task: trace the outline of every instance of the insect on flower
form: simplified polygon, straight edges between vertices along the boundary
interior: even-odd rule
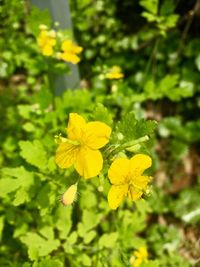
[[[64,194],[62,196],[61,201],[64,206],[67,206],[72,204],[76,201],[77,197],[77,183],[72,185],[64,192]]]

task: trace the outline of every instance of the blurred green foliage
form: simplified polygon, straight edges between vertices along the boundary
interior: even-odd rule
[[[49,63],[56,67],[53,71],[67,71],[67,66],[55,66],[55,62],[44,59],[37,46],[35,38],[39,24],[43,23],[50,24],[51,19],[46,11],[41,13],[37,8],[30,11],[30,2],[16,0],[2,1],[0,8],[1,25],[0,30],[0,107],[1,133],[0,138],[1,148],[0,161],[1,165],[0,194],[1,201],[0,212],[0,266],[21,267],[48,267],[83,266],[114,267],[131,266],[130,259],[134,251],[143,246],[147,247],[150,260],[140,267],[181,267],[198,266],[200,251],[198,243],[200,215],[199,205],[200,197],[199,155],[200,131],[199,111],[200,107],[199,86],[200,57],[199,50],[200,42],[193,23],[199,24],[199,17],[194,14],[197,1],[191,1],[183,6],[184,1],[128,0],[123,1],[99,0],[70,0],[76,40],[84,49],[80,70],[86,88],[72,91],[68,89],[61,97],[55,97],[48,79],[49,73]],[[143,152],[153,155],[154,182],[149,196],[135,203],[124,202],[123,206],[117,211],[110,211],[107,203],[108,181],[102,176],[104,192],[96,190],[102,181],[97,178],[87,181],[81,181],[78,188],[79,193],[77,202],[72,206],[66,208],[61,205],[59,199],[62,194],[78,177],[72,169],[59,170],[54,163],[56,145],[53,140],[55,134],[64,133],[69,112],[77,112],[92,120],[100,120],[113,127],[113,138],[110,144],[115,144],[116,140],[122,143],[148,135],[152,138],[137,148],[137,152]],[[120,65],[125,75],[124,80],[115,82],[102,79],[102,72],[113,65]],[[151,136],[157,124],[158,120],[157,136]]]

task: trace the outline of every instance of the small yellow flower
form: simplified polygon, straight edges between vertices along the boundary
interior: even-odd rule
[[[134,156],[130,159],[124,158],[118,158],[114,160],[110,167],[108,171],[108,176],[110,181],[112,185],[109,191],[108,196],[108,202],[111,209],[117,209],[127,195],[130,200],[134,201],[138,200],[147,189],[148,182],[151,180],[151,177],[142,175],[145,169],[149,168],[152,164],[152,160],[149,156],[142,154],[138,154]]]
[[[75,200],[76,202],[77,190],[77,183],[72,185],[71,185],[63,195],[61,199],[61,200],[63,204],[63,205],[67,206],[72,204]]]
[[[143,262],[146,263],[148,262],[148,252],[146,248],[147,247],[140,247],[138,250],[133,253],[135,255],[131,257],[130,262],[131,263],[133,267],[139,267]]]
[[[61,49],[63,52],[59,54],[59,58],[65,61],[73,63],[73,64],[77,64],[80,60],[80,58],[76,55],[82,52],[83,48],[79,46],[78,46],[71,41],[73,40],[66,40],[62,42]]]
[[[53,48],[56,44],[55,33],[54,31],[41,30],[41,31],[37,39],[37,42],[41,50],[43,55],[46,56],[51,56],[54,52]]]
[[[121,71],[121,68],[118,66],[113,66],[107,74],[106,72],[106,78],[109,79],[120,79],[124,77],[124,75]]]
[[[111,128],[104,123],[97,121],[90,122],[86,123],[85,119],[76,113],[70,113],[69,117],[69,121],[67,129],[68,139],[63,139],[61,143],[60,143],[56,152],[56,156],[55,160],[60,168],[68,168],[73,165],[78,173],[85,178],[90,178],[95,176],[99,174],[103,166],[103,159],[101,153],[99,149],[106,145],[109,141],[109,139],[111,132]]]

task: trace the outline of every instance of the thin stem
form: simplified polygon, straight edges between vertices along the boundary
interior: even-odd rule
[[[184,47],[186,38],[187,38],[188,32],[190,28],[195,15],[199,9],[200,7],[200,0],[197,0],[195,4],[193,9],[189,11],[188,16],[189,14],[189,17],[185,27],[183,31],[183,33],[179,44],[178,53],[180,55]]]
[[[135,140],[130,141],[123,144],[117,146],[111,151],[110,152],[108,155],[108,158],[115,153],[116,154],[125,149],[136,145],[146,141],[149,140],[149,136],[147,135],[144,136],[139,138]]]
[[[152,51],[152,52],[148,61],[146,67],[144,75],[143,81],[141,85],[142,89],[144,87],[147,77],[150,71],[150,69],[154,61],[155,57],[157,51],[160,38],[158,37],[159,38],[155,39],[155,43],[153,48]]]

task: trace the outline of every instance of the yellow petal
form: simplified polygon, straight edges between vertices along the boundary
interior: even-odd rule
[[[128,189],[128,185],[123,185],[115,186],[116,185],[112,186],[111,187],[108,193],[108,200],[109,206],[110,208],[115,210],[116,209],[117,209],[123,200],[124,198],[127,194]]]
[[[134,186],[129,186],[128,191],[128,196],[131,201],[135,201],[141,198],[141,197],[143,193],[141,190],[137,190]]]
[[[139,252],[141,256],[143,259],[147,259],[148,257],[148,252],[146,248],[147,247],[140,247],[139,250]]]
[[[107,125],[104,123],[96,121],[92,122],[87,123],[86,128],[85,140],[86,145],[93,149],[98,149],[104,146],[109,142],[109,138],[111,133],[111,128]]]
[[[55,160],[57,165],[61,168],[69,168],[75,162],[77,155],[79,151],[79,148],[76,146],[71,144],[65,143],[67,142],[64,142],[60,143],[56,152],[56,155]]]
[[[80,46],[74,45],[73,49],[74,53],[78,54],[82,52],[83,48]]]
[[[80,175],[87,179],[90,178],[97,176],[100,172],[102,168],[103,164],[103,159],[101,154],[100,151],[96,150],[93,150],[85,146],[83,148],[82,146],[77,156],[77,158],[75,164],[75,168]]]
[[[121,71],[121,68],[118,66],[113,66],[110,70],[106,75],[106,78],[111,79],[118,79],[123,78],[124,75],[123,74]]]
[[[48,45],[55,46],[56,42],[57,41],[53,38],[49,38],[48,43]]]
[[[121,73],[114,72],[112,73],[108,73],[106,74],[106,78],[111,79],[120,79],[124,77],[125,76]]]
[[[72,46],[72,41],[70,40],[67,40],[63,41],[63,42],[61,46],[61,49],[65,51],[66,51],[69,50],[67,51],[71,50]]]
[[[133,177],[132,182],[135,188],[139,189],[140,190],[144,190],[144,192],[147,188],[147,186],[149,182],[151,179],[151,177],[147,176],[135,176],[137,177]]]
[[[138,154],[134,156],[130,159],[131,177],[141,176],[144,171],[145,170],[150,167],[151,167],[152,163],[152,159],[147,155],[142,154]]]
[[[115,185],[120,185],[126,183],[128,183],[129,177],[130,164],[130,160],[125,158],[118,158],[114,160],[114,161],[111,165],[108,171],[108,176],[111,183]]]
[[[142,263],[142,259],[139,258],[135,260],[133,264],[133,267],[139,267]]]
[[[45,45],[42,50],[43,55],[47,56],[51,56],[53,53],[53,51],[52,46],[46,45]]]
[[[74,64],[77,64],[80,60],[80,59],[77,55],[73,53],[69,53],[65,52],[66,53],[61,53],[60,58],[61,59],[65,61],[70,62]]]
[[[83,132],[85,131],[86,123],[84,118],[76,113],[70,113],[69,116],[69,120],[67,129],[68,137],[69,139],[74,140],[81,140],[82,138]]]
[[[68,56],[67,54],[66,61],[73,63],[71,64],[77,64],[80,60],[80,59],[77,55],[73,54],[69,54]]]

